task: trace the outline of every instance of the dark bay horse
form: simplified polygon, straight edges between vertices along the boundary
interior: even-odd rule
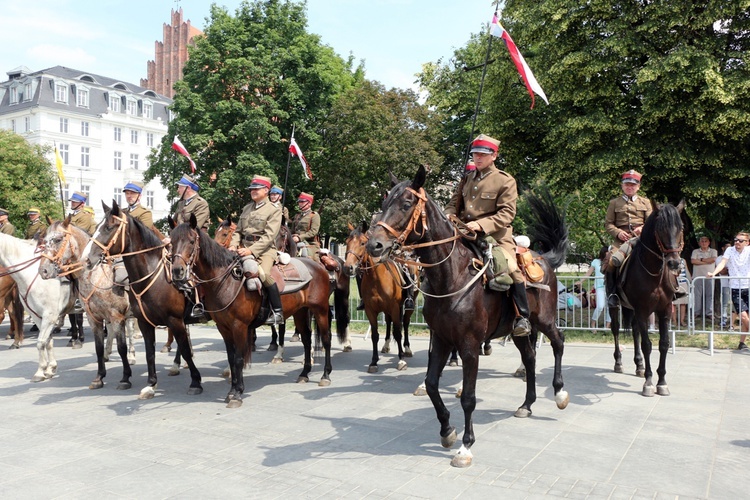
[[[129,278],[128,295],[132,311],[137,320],[144,341],[148,371],[147,386],[140,391],[139,399],[149,399],[154,397],[157,381],[155,362],[155,326],[167,326],[173,333],[181,353],[190,370],[191,381],[187,394],[194,395],[202,393],[201,376],[193,361],[185,320],[186,312],[186,297],[173,286],[168,278],[169,267],[165,245],[154,232],[128,214],[122,212],[117,203],[113,202],[112,209],[102,202],[105,215],[84,251],[81,259],[89,269],[103,260],[121,256]]]
[[[626,271],[618,276],[618,293],[622,307],[623,329],[632,329],[637,375],[646,376],[642,392],[643,396],[670,395],[666,380],[666,359],[669,347],[669,325],[672,304],[677,288],[676,278],[680,268],[680,253],[684,246],[682,222],[680,216],[683,206],[682,201],[677,207],[667,204],[657,206],[645,222],[639,239],[632,249]],[[653,346],[648,334],[648,319],[651,313],[656,313],[659,326],[659,350],[658,381],[655,389],[653,384],[650,357]],[[619,342],[620,318],[618,308],[610,308],[611,328],[615,343],[615,372],[622,373],[622,363]]]
[[[463,445],[451,462],[455,467],[471,466],[472,456],[470,449],[475,440],[472,417],[476,404],[476,386],[480,351],[486,339],[506,336],[511,333],[515,313],[512,299],[508,294],[486,291],[481,282],[483,274],[478,272],[472,251],[462,243],[460,234],[438,206],[425,192],[423,187],[426,177],[425,167],[420,167],[413,181],[400,182],[392,176],[393,187],[383,204],[383,212],[378,222],[371,228],[367,251],[377,259],[398,258],[401,252],[412,250],[424,268],[425,284],[421,290],[424,297],[423,315],[432,333],[425,384],[440,423],[441,444],[449,449],[456,441],[456,430],[450,423],[450,415],[439,393],[439,380],[452,349],[457,347],[463,363],[463,380],[461,402],[465,419]],[[529,203],[536,217],[532,229],[535,233],[533,238],[546,250],[538,261],[545,273],[542,284],[549,288],[527,288],[532,330],[528,337],[513,337],[514,343],[519,350],[527,373],[525,401],[515,414],[519,417],[529,416],[536,397],[535,360],[535,344],[539,330],[549,337],[555,358],[553,383],[556,405],[563,410],[570,398],[564,389],[561,368],[564,338],[556,326],[557,287],[554,269],[564,262],[567,245],[567,229],[561,216],[549,197],[546,203],[540,197],[539,202]]]
[[[402,286],[400,265],[390,260],[384,261],[376,264],[366,250],[368,225],[364,222],[358,228],[349,224],[350,233],[346,240],[346,270],[349,276],[354,277],[360,270],[362,274],[361,290],[366,313],[371,327],[372,357],[368,370],[369,373],[377,373],[379,356],[378,351],[379,334],[378,329],[378,315],[382,312],[385,318],[386,328],[386,343],[382,351],[387,353],[392,323],[394,338],[398,348],[398,370],[407,369],[407,363],[404,358],[412,356],[408,336],[408,329],[413,310],[404,311],[403,305],[407,296]]]
[[[248,291],[245,286],[237,253],[225,249],[197,228],[195,217],[191,214],[189,223],[180,224],[171,233],[173,248],[172,276],[176,284],[184,283],[191,277],[204,288],[206,310],[215,322],[225,341],[232,377],[232,389],[226,398],[229,403],[238,406],[242,403],[241,396],[244,390],[242,371],[250,356],[249,329],[261,325],[266,317],[260,317],[262,298],[258,291]],[[330,385],[330,373],[332,369],[330,354],[331,340],[328,319],[328,274],[323,266],[309,259],[300,259],[312,276],[311,281],[297,291],[281,294],[282,304],[285,317],[293,315],[298,326],[303,329],[302,334],[305,356],[303,369],[298,378],[297,382],[307,382],[312,368],[311,348],[312,337],[307,318],[312,312],[325,352],[325,366],[319,386]],[[239,272],[232,272],[238,268]]]
[[[18,289],[15,282],[11,276],[3,274],[0,278],[0,323],[5,319],[5,310],[7,309],[9,316],[10,325],[6,340],[13,338],[14,340],[10,347],[12,349],[19,349],[24,339],[24,328],[23,324],[24,308],[18,293]]]

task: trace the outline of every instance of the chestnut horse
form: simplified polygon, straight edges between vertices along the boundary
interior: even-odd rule
[[[682,202],[676,207],[668,204],[657,206],[645,222],[639,239],[632,249],[626,271],[618,277],[618,294],[621,298],[623,326],[625,330],[632,329],[634,343],[636,375],[646,376],[642,391],[643,396],[670,395],[666,379],[666,359],[669,347],[669,324],[672,305],[677,287],[676,277],[680,268],[680,253],[684,246],[682,222],[680,216],[683,206]],[[659,350],[658,381],[655,389],[652,380],[653,374],[650,359],[652,344],[648,334],[649,315],[656,313],[659,325]],[[622,373],[622,363],[619,342],[620,318],[618,308],[610,308],[611,328],[615,342],[615,372]]]
[[[18,294],[18,289],[15,282],[12,277],[3,274],[0,278],[0,323],[5,319],[5,311],[7,308],[10,325],[6,340],[13,338],[14,342],[11,344],[10,349],[19,349],[24,339],[24,327],[23,323],[24,309]]]
[[[132,311],[137,320],[144,341],[148,371],[147,386],[140,391],[139,399],[150,399],[154,397],[157,384],[155,361],[155,328],[159,325],[167,326],[174,334],[183,357],[190,370],[191,382],[187,394],[194,395],[202,393],[201,376],[193,361],[185,320],[189,313],[186,309],[186,297],[169,283],[168,275],[169,269],[165,245],[154,232],[129,215],[121,211],[117,203],[113,201],[112,209],[102,202],[105,215],[85,249],[81,259],[89,269],[100,262],[121,256],[129,278],[128,295]]]
[[[184,286],[190,279],[201,286],[205,293],[204,301],[206,310],[215,322],[225,341],[231,371],[232,387],[227,397],[227,402],[234,406],[240,406],[242,402],[241,396],[244,391],[243,368],[250,358],[249,329],[257,327],[264,323],[267,313],[260,292],[247,290],[238,254],[224,248],[199,229],[195,217],[191,214],[189,222],[178,225],[171,233],[173,249],[172,276],[176,286]],[[300,259],[312,276],[312,280],[297,291],[280,294],[285,318],[292,314],[298,326],[303,329],[302,340],[305,351],[304,365],[297,382],[307,382],[312,368],[311,349],[311,331],[308,326],[308,314],[313,314],[325,352],[324,370],[319,386],[330,385],[331,360],[330,353],[331,341],[328,317],[328,274],[323,266],[309,259]]]
[[[472,418],[476,403],[476,386],[480,351],[486,339],[506,336],[511,333],[515,314],[514,306],[510,294],[486,291],[482,283],[483,269],[479,270],[473,252],[461,242],[461,235],[439,207],[425,192],[426,170],[421,166],[413,180],[401,182],[392,176],[393,187],[383,204],[383,213],[371,229],[367,249],[376,260],[401,259],[402,252],[413,251],[424,268],[425,286],[420,290],[424,297],[423,314],[432,334],[425,384],[440,423],[441,444],[448,449],[456,442],[456,429],[450,423],[450,415],[439,393],[439,380],[452,349],[457,348],[462,359],[463,377],[461,400],[465,424],[462,446],[451,462],[455,467],[471,466],[472,456],[470,449],[475,441]],[[567,227],[548,195],[545,200],[528,197],[535,220],[530,227],[529,236],[543,245],[546,252],[535,260],[544,269],[543,288],[527,288],[531,317],[531,335],[524,337],[512,337],[526,368],[526,397],[515,416],[524,417],[531,415],[531,406],[536,399],[535,358],[535,344],[539,330],[549,337],[555,358],[553,382],[556,404],[561,410],[567,406],[569,397],[563,386],[561,366],[564,338],[556,326],[557,286],[554,269],[564,262],[567,245]]]
[[[372,357],[368,370],[369,373],[377,373],[379,356],[378,351],[378,314],[383,312],[386,325],[386,341],[382,352],[389,352],[388,346],[392,322],[394,338],[398,347],[398,357],[397,370],[403,370],[408,367],[404,357],[412,357],[408,335],[408,329],[413,310],[404,311],[403,306],[407,295],[403,290],[400,266],[392,261],[386,261],[376,264],[365,248],[368,238],[367,234],[368,226],[363,222],[360,226],[354,227],[349,223],[350,233],[346,240],[346,270],[349,276],[355,276],[361,269],[362,273],[361,288],[365,311],[371,327]],[[402,342],[402,326],[403,328],[403,345]]]

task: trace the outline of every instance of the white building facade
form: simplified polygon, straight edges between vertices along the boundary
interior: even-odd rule
[[[95,209],[97,222],[103,215],[101,200],[110,205],[113,199],[123,206],[127,203],[121,190],[129,181],[142,181],[144,172],[148,167],[148,157],[166,133],[170,114],[171,99],[136,85],[60,66],[32,73],[24,66],[8,72],[8,80],[0,84],[0,127],[14,132],[26,138],[29,143],[58,148],[63,159],[66,184],[63,188],[66,201],[72,191],[80,191],[88,195],[88,204]],[[162,187],[156,177],[145,186],[140,202],[153,211],[154,221],[169,215],[170,205],[167,190]],[[54,153],[50,154],[50,162],[55,165]]]

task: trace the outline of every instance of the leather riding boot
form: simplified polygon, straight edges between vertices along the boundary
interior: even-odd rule
[[[619,298],[616,292],[616,269],[609,269],[605,274],[605,289],[607,296],[607,306],[610,308],[617,308],[619,305]]]
[[[268,319],[266,320],[266,324],[278,325],[284,323],[284,318],[280,295],[277,284],[276,283],[265,287],[268,294],[269,302],[271,309]]]
[[[513,336],[521,337],[530,335],[531,331],[531,326],[528,318],[530,314],[526,292],[525,283],[514,283],[510,288],[511,292],[511,296],[518,312],[518,316],[515,318],[513,332]]]
[[[414,297],[413,299],[414,293],[414,287],[413,285],[408,288],[404,290],[406,296],[404,302],[404,311],[413,311],[415,308]]]
[[[359,310],[364,310],[364,301],[362,298],[361,288],[362,278],[358,273],[356,277],[357,288],[359,293],[360,299],[356,309]]]

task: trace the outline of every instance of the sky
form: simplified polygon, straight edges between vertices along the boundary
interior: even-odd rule
[[[36,71],[59,65],[136,84],[146,77],[147,61],[155,59],[154,42],[163,40],[163,25],[170,22],[171,10],[182,7],[184,19],[199,29],[204,28],[212,2],[225,7],[232,15],[242,0],[128,0],[32,0],[28,1],[0,0],[0,70],[5,73],[22,65]],[[387,87],[418,89],[414,82],[424,63],[450,59],[454,50],[464,46],[472,34],[484,30],[494,11],[494,1],[486,0],[308,0],[308,31],[320,35],[322,43],[330,46],[343,58],[353,55],[356,61],[364,60],[367,78],[378,81]],[[8,80],[3,74],[0,81]]]

